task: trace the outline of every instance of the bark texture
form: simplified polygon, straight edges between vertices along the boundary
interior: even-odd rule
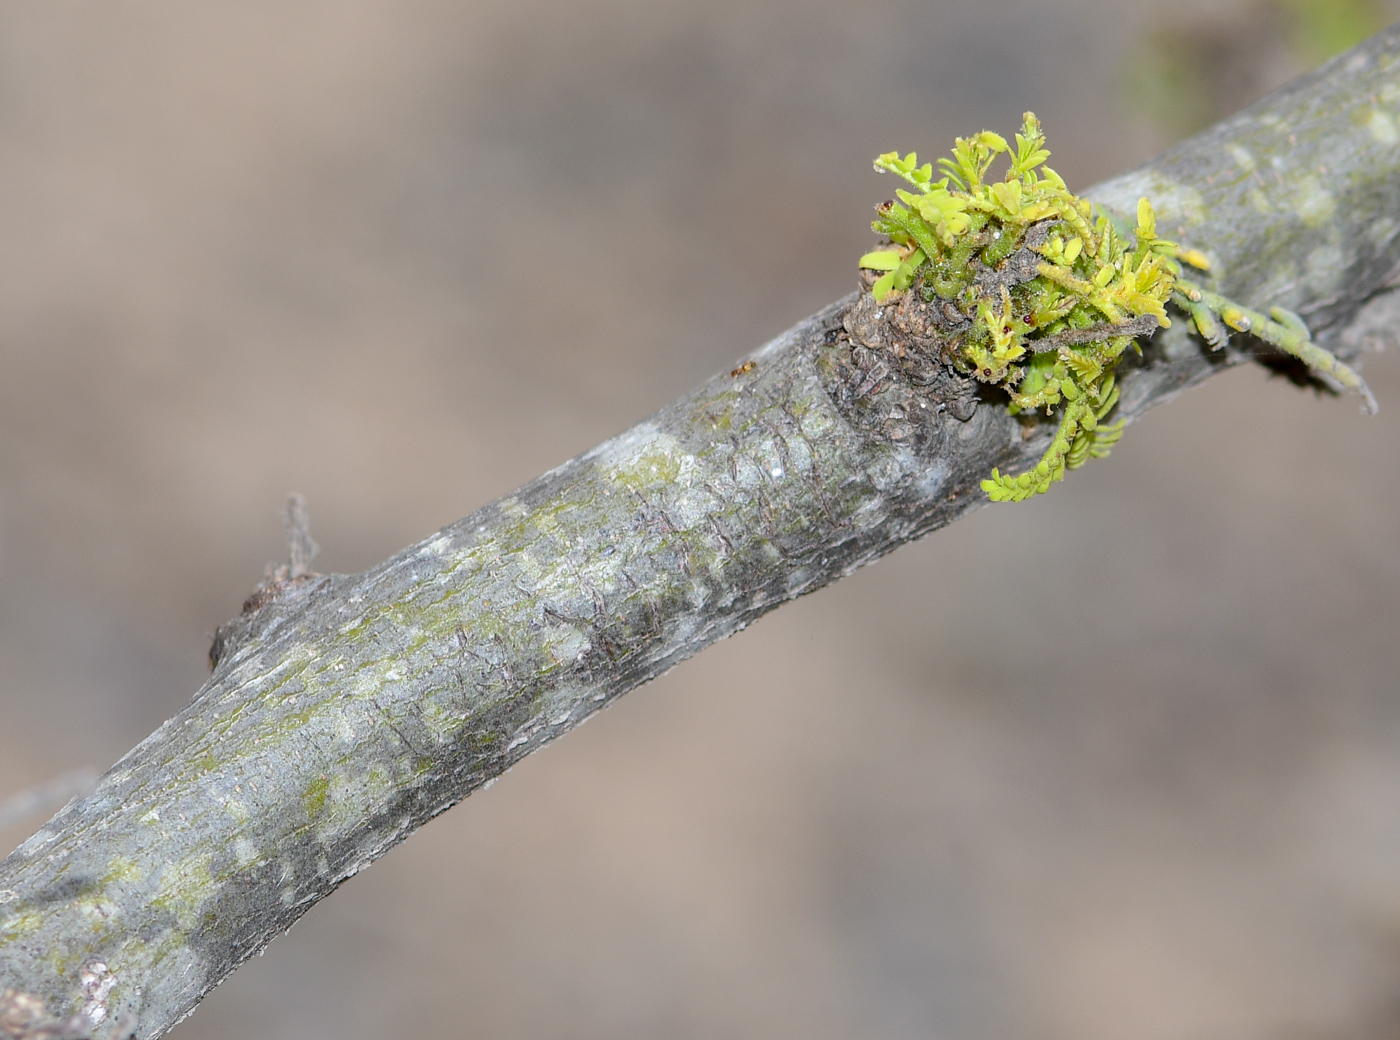
[[[424,823],[617,697],[786,601],[823,585],[986,502],[978,484],[996,466],[1016,473],[1040,457],[1053,426],[1028,426],[954,378],[925,382],[864,356],[851,343],[853,296],[830,306],[643,423],[358,576],[290,573],[262,592],[217,637],[213,675],[187,706],[115,765],[89,797],[69,805],[0,864],[0,1036],[159,1036],[188,1013],[209,990],[337,886]],[[1211,255],[1219,291],[1255,306],[1284,305],[1305,316],[1319,341],[1347,356],[1395,327],[1400,246],[1400,26],[1247,111],[1088,194],[1128,214],[1143,194],[1154,200],[1162,230]],[[1121,414],[1130,418],[1247,355],[1247,342],[1211,355],[1179,319],[1121,371]]]

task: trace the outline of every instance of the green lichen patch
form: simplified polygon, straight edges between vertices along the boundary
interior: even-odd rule
[[[109,863],[107,872],[99,883],[99,887],[104,889],[113,884],[127,884],[139,882],[144,875],[144,870],[136,860],[128,856],[120,855],[113,858]]]
[[[679,456],[678,446],[672,438],[662,433],[648,440],[633,454],[618,461],[611,470],[611,478],[628,489],[640,492],[672,484],[678,480],[682,472],[682,460]]]
[[[330,780],[323,774],[310,781],[302,795],[302,805],[309,819],[315,821],[321,814],[325,808],[330,787]]]
[[[161,873],[151,905],[174,916],[181,929],[188,931],[197,925],[204,907],[214,894],[214,880],[210,872],[210,854],[197,851],[168,865]]]
[[[0,940],[9,941],[20,939],[38,930],[43,923],[43,913],[35,908],[0,918]]]
[[[1319,177],[1310,173],[1301,179],[1290,194],[1289,201],[1294,211],[1308,228],[1319,228],[1326,224],[1336,212],[1337,203],[1334,195],[1323,186]]]

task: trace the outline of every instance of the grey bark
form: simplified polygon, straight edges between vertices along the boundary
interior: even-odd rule
[[[0,1036],[158,1036],[190,1012],[204,994],[337,886],[424,823],[619,696],[764,613],[984,504],[978,483],[996,466],[1016,472],[1036,461],[1051,435],[946,375],[928,382],[874,363],[847,341],[854,296],[835,303],[641,424],[360,575],[314,575],[294,566],[251,600],[244,615],[219,631],[212,676],[186,707],[115,765],[89,796],[68,806],[0,864],[0,1003]],[[1346,355],[1395,328],[1400,267],[1400,26],[1247,111],[1088,194],[1128,214],[1142,195],[1154,200],[1162,230],[1211,255],[1219,291],[1257,307],[1284,305],[1305,316],[1320,341]],[[1246,341],[1212,354],[1177,319],[1123,372],[1121,414],[1130,418],[1250,354]]]

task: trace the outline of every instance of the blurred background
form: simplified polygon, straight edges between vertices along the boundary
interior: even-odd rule
[[[208,637],[285,552],[279,512],[288,491],[306,494],[323,571],[358,571],[626,427],[852,287],[874,205],[888,193],[869,160],[892,148],[941,154],[959,132],[1014,129],[1028,106],[1044,119],[1057,168],[1076,189],[1123,171],[1395,16],[1384,3],[1107,0],[809,0],[39,2],[0,4],[0,800],[81,769],[104,769],[184,703],[205,678]],[[1135,425],[1120,447],[1038,501],[980,512],[709,650],[515,769],[354,879],[213,994],[172,1036],[185,1040],[420,1037],[1149,1040],[1395,1038],[1400,1014],[1400,357],[1379,354],[1365,364],[1383,413],[1364,421],[1351,400],[1320,399],[1250,366],[1222,376]],[[34,812],[0,827],[3,853],[43,822]]]

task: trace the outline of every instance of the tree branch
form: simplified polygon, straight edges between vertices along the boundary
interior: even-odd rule
[[[786,601],[815,589],[985,503],[978,484],[994,466],[1015,471],[1037,459],[1051,434],[949,378],[914,396],[903,373],[874,369],[849,342],[852,296],[827,308],[643,423],[360,575],[311,575],[304,520],[293,518],[301,555],[216,640],[214,673],[189,705],[110,769],[90,796],[71,804],[0,864],[0,991],[0,1036],[158,1036],[187,1014],[209,990],[337,886],[424,823],[622,694]],[[1257,306],[1284,305],[1305,316],[1319,341],[1345,355],[1395,327],[1400,269],[1400,172],[1395,161],[1400,105],[1400,26],[1247,111],[1088,194],[1129,214],[1142,194],[1154,200],[1163,232],[1210,254],[1222,292]],[[1246,341],[1211,354],[1177,321],[1121,372],[1121,415],[1130,418],[1249,355]]]

